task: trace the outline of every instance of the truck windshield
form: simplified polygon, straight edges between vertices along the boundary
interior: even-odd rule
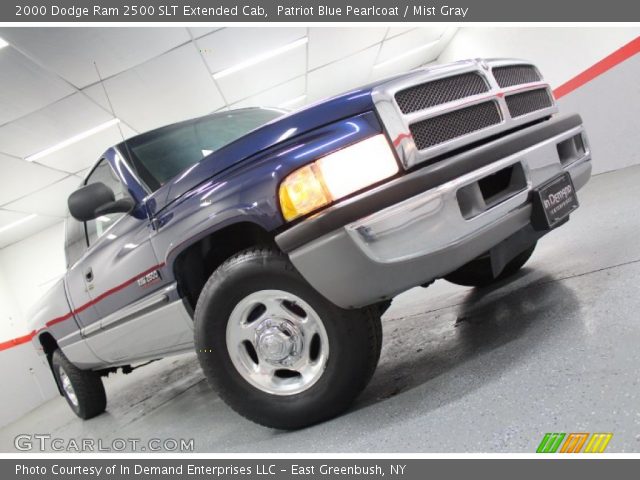
[[[214,114],[204,117],[175,124],[145,133],[128,140],[122,149],[124,154],[130,157],[130,162],[141,178],[152,191],[157,189],[176,176],[205,157],[249,132],[282,115],[281,111],[269,109],[251,108]]]

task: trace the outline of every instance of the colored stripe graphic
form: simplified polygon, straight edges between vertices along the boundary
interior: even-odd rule
[[[560,451],[560,453],[579,453],[583,446],[589,436],[589,433],[572,433],[569,434]]]
[[[586,448],[584,453],[603,453],[607,446],[613,435],[612,433],[594,433],[591,438]]]
[[[581,453],[582,448],[589,437],[590,433],[581,432],[579,433],[546,433],[538,447],[536,453]],[[608,445],[613,435],[612,433],[593,433],[585,449],[582,453],[603,453]],[[558,452],[559,447],[565,437],[567,438]]]
[[[536,453],[555,453],[560,445],[565,436],[565,433],[546,433],[536,451]]]

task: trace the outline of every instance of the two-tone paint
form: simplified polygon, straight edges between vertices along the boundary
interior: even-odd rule
[[[587,182],[591,169],[588,147],[569,160],[560,158],[558,144],[577,135],[587,147],[580,117],[548,119],[556,113],[555,104],[513,119],[504,103],[504,97],[522,89],[549,88],[541,81],[502,89],[490,82],[487,92],[410,114],[411,118],[398,114],[393,97],[398,90],[453,74],[474,71],[486,76],[504,62],[475,60],[442,67],[422,69],[374,84],[282,116],[206,156],[154,192],[145,186],[129,163],[126,142],[107,150],[100,161],[107,161],[136,204],[132,212],[119,218],[68,270],[64,276],[37,306],[31,320],[36,347],[55,341],[73,363],[82,368],[104,369],[189,350],[193,347],[192,298],[187,301],[188,272],[177,271],[186,251],[202,240],[247,225],[274,241],[308,282],[333,303],[350,309],[386,300],[401,290],[415,286],[447,273],[512,237],[529,224],[529,191],[564,170],[571,174],[578,188]],[[383,132],[396,153],[399,174],[387,181],[285,225],[279,205],[278,188],[283,179],[293,171],[325,155]],[[484,100],[500,105],[500,122],[452,139],[428,151],[418,151],[408,129],[409,121],[422,119]],[[500,205],[485,205],[475,220],[462,219],[456,194],[459,187],[476,184],[499,167],[514,163],[528,173],[518,191],[508,192]],[[433,239],[422,226],[428,210],[432,230],[445,238],[441,250],[433,251]],[[498,228],[512,212],[511,205],[519,208],[522,221],[513,228]],[[426,209],[424,200],[435,196],[450,208]],[[396,251],[380,260],[369,251],[377,247]],[[398,244],[406,245],[413,249],[396,262]],[[459,239],[450,235],[453,220],[463,227]],[[362,237],[356,244],[345,241],[355,232]],[[447,155],[446,159],[430,165],[433,155]],[[378,246],[371,247],[371,232],[377,233]],[[474,248],[461,248],[463,241],[472,241]],[[413,224],[418,232],[406,228]]]
[[[52,337],[71,361],[81,368],[103,369],[190,350],[193,345],[193,327],[189,309],[182,298],[176,276],[175,263],[180,254],[195,242],[231,226],[249,223],[272,236],[284,226],[277,195],[279,183],[292,171],[322,156],[381,132],[382,128],[373,107],[371,89],[356,90],[291,114],[284,115],[211,154],[153,192],[145,186],[127,161],[127,149],[124,143],[107,150],[101,158],[107,161],[136,204],[131,213],[120,218],[76,261],[36,306],[30,316],[35,346],[42,351],[42,346]]]

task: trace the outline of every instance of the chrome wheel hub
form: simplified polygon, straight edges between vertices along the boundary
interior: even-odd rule
[[[256,329],[256,334],[255,343],[257,351],[259,357],[274,365],[279,365],[288,366],[293,364],[299,359],[302,352],[303,340],[301,331],[291,322],[285,319],[273,319],[269,318],[262,321]]]
[[[262,290],[251,294],[240,301],[232,311],[227,325],[226,334],[227,349],[233,365],[245,380],[255,387],[270,394],[281,395],[290,395],[302,392],[317,382],[322,375],[326,366],[329,354],[329,346],[327,334],[321,319],[308,303],[293,294],[278,290]]]
[[[72,384],[66,373],[63,368],[60,367],[58,371],[62,386],[62,388],[66,396],[72,404],[76,407],[78,406],[78,399]]]

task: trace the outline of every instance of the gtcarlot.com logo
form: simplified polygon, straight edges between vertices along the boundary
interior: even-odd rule
[[[546,433],[538,447],[535,453],[603,453],[607,447],[613,435],[612,433],[568,433]]]
[[[135,438],[116,438],[108,440],[89,438],[65,438],[53,437],[49,434],[20,434],[14,438],[14,447],[20,451],[37,451],[72,452],[76,453],[87,452],[193,452],[195,448],[194,439],[153,438],[146,440]]]

